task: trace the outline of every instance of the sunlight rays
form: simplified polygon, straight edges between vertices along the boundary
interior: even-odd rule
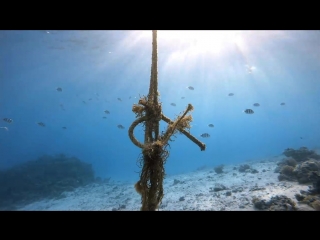
[[[184,47],[186,51],[188,47],[188,51],[193,54],[205,53],[218,54],[222,50],[224,46],[230,42],[234,41],[237,31],[231,31],[209,30],[204,31],[202,30],[198,30],[188,31],[184,30],[180,31],[169,31],[163,30],[165,31],[159,31],[159,39],[163,38],[164,40],[179,41]]]

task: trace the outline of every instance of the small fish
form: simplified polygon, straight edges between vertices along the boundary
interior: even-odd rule
[[[257,107],[261,105],[258,103],[255,103],[252,105]]]
[[[251,109],[247,109],[243,111],[247,114],[253,114],[255,112]]]
[[[120,123],[117,127],[120,129],[124,129],[124,125],[123,127]]]
[[[85,104],[87,103],[85,101],[81,101]]]
[[[186,97],[181,97],[181,99],[184,99]]]
[[[285,105],[285,103],[283,102],[279,105]]]
[[[212,124],[207,125],[210,127],[214,127],[214,125]]]
[[[109,114],[111,113],[107,110],[103,111],[107,114]]]
[[[120,101],[122,101],[121,98],[116,98]]]
[[[8,118],[3,118],[3,120],[9,123],[12,123],[14,121],[12,119]]]
[[[62,127],[64,129],[68,129],[66,127]]]
[[[228,96],[234,96],[234,93],[229,93]]]
[[[176,104],[174,103],[169,104],[172,106],[176,106]]]
[[[193,90],[194,90],[194,87],[190,86],[189,85],[188,89]]]
[[[108,117],[103,116],[105,117],[101,117],[105,119]]]
[[[200,135],[201,137],[206,138],[210,137],[211,136],[207,133],[204,133]]]
[[[6,127],[0,127],[2,129],[6,129],[4,130],[8,131],[8,128]]]
[[[61,89],[63,88],[59,87],[55,89],[60,92],[63,90]]]
[[[42,122],[41,122],[36,123],[40,126],[45,127],[45,124]]]
[[[87,99],[90,101],[93,99],[91,98]]]

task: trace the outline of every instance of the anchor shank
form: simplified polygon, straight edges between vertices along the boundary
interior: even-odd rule
[[[152,32],[153,37],[152,40],[152,56],[151,73],[149,91],[148,99],[151,103],[152,101],[154,105],[158,105],[158,72],[157,63],[158,59],[157,52],[157,32],[158,31],[154,30]]]
[[[159,108],[158,97],[158,75],[157,62],[158,58],[157,53],[157,30],[153,30],[152,33],[152,56],[151,71],[150,82],[148,98],[148,102],[151,107],[150,111],[152,112],[151,117],[146,123],[145,139],[145,143],[150,143],[156,141],[159,137],[159,123],[161,116],[161,109],[159,110],[157,115],[157,108]]]

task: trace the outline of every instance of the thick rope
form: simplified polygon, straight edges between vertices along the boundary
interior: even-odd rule
[[[141,196],[142,205],[141,210],[153,211],[157,209],[163,198],[163,180],[165,176],[164,164],[170,153],[165,149],[172,135],[179,131],[199,146],[201,150],[205,150],[205,144],[201,142],[184,129],[190,129],[190,123],[192,119],[191,115],[187,116],[187,113],[193,110],[193,106],[189,104],[183,114],[174,121],[172,121],[162,113],[161,104],[159,104],[158,83],[157,54],[157,31],[153,29],[152,54],[152,58],[150,82],[148,97],[143,97],[139,100],[139,104],[134,104],[132,109],[137,118],[131,125],[128,132],[130,140],[138,147],[142,149],[142,157],[140,160],[142,164],[142,170],[140,174],[140,179],[135,185],[135,189]],[[145,124],[145,130],[144,143],[139,142],[134,136],[134,130],[137,125],[143,123]],[[159,125],[160,119],[168,123],[168,127],[165,133],[160,136],[159,133]]]

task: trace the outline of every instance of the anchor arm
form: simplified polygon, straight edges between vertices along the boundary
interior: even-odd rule
[[[187,131],[183,129],[178,127],[177,129],[183,134],[187,137],[193,142],[200,147],[201,151],[204,151],[206,147],[206,145],[200,141],[188,132]],[[173,121],[169,119],[169,118],[164,115],[162,115],[162,120],[168,123],[169,124],[173,124]]]

